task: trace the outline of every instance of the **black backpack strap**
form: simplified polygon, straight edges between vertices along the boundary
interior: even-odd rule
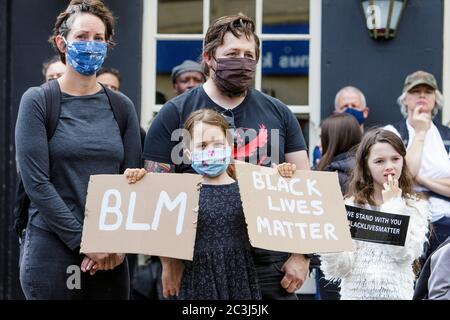
[[[44,91],[46,103],[46,122],[45,122],[47,133],[47,138],[49,142],[56,130],[58,123],[60,115],[61,109],[61,93],[59,84],[57,80],[52,80],[41,85]]]
[[[128,113],[125,99],[120,95],[102,84],[100,84],[104,89],[109,101],[114,117],[118,125],[123,143],[124,137],[128,122]],[[123,163],[121,165],[120,172],[124,172]]]
[[[123,139],[127,127],[128,119],[128,113],[126,103],[123,97],[108,88],[102,84],[101,85],[104,89],[109,101],[115,119],[119,127],[122,139]]]
[[[439,123],[435,122],[434,124],[435,124],[443,141],[447,154],[450,153],[450,128]]]
[[[403,142],[406,149],[409,141],[409,133],[407,128],[406,121],[401,121],[394,124],[393,125],[394,128],[398,131]]]

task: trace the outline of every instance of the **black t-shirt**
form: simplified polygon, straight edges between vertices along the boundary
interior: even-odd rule
[[[283,163],[285,159],[285,154],[307,149],[299,123],[287,106],[278,100],[254,89],[250,90],[241,104],[232,109],[228,110],[218,105],[207,95],[201,85],[187,92],[168,101],[154,119],[146,137],[143,156],[145,160],[176,165],[175,171],[180,173],[193,172],[190,164],[182,163],[182,153],[181,132],[176,129],[182,129],[187,118],[193,111],[206,108],[213,109],[224,115],[229,122],[235,126],[234,135],[234,158],[255,164],[269,166],[273,163]],[[286,258],[286,253],[280,253],[257,250],[257,260],[265,262],[273,262],[282,260]]]

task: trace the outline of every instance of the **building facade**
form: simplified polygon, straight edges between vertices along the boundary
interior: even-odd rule
[[[170,80],[170,69],[185,59],[199,59],[201,55],[201,43],[210,21],[225,14],[243,13],[255,19],[262,42],[261,57],[254,86],[285,102],[297,116],[310,146],[316,143],[319,136],[318,127],[322,119],[329,115],[333,108],[335,94],[342,86],[351,85],[359,87],[366,95],[370,116],[366,126],[383,125],[402,119],[396,100],[401,92],[405,75],[420,69],[434,74],[446,98],[450,93],[450,54],[443,51],[450,46],[450,5],[445,5],[443,0],[408,0],[394,39],[377,41],[369,37],[360,0],[190,0],[180,1],[158,0],[104,0],[117,18],[115,41],[119,44],[108,55],[105,65],[120,70],[122,77],[122,90],[134,102],[143,127],[147,128],[151,119],[161,106],[155,93],[160,92],[168,99],[174,95]],[[18,240],[11,228],[16,176],[14,148],[14,130],[20,98],[27,88],[43,83],[41,63],[55,53],[47,41],[58,13],[66,7],[69,1],[53,0],[32,1],[24,0],[0,0],[0,121],[0,284],[0,299],[22,299],[18,276]],[[450,120],[450,108],[447,101],[438,119],[447,125]]]

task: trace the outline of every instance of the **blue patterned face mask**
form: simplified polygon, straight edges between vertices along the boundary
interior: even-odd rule
[[[107,49],[107,45],[105,42],[95,41],[78,41],[68,42],[64,39],[67,49],[67,55],[66,55],[68,64],[74,68],[77,72],[83,75],[92,75],[96,73],[101,67],[104,61],[106,55]]]
[[[229,165],[231,160],[231,148],[215,148],[206,150],[192,152],[192,162],[191,166],[197,173],[203,176],[215,177],[225,172]]]

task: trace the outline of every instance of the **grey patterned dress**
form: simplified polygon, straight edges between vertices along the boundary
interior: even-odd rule
[[[180,298],[192,300],[225,300],[262,299],[257,279],[257,275],[252,255],[239,190],[237,182],[226,185],[203,185],[200,191],[199,210],[195,245],[193,261],[186,261],[181,287]]]

